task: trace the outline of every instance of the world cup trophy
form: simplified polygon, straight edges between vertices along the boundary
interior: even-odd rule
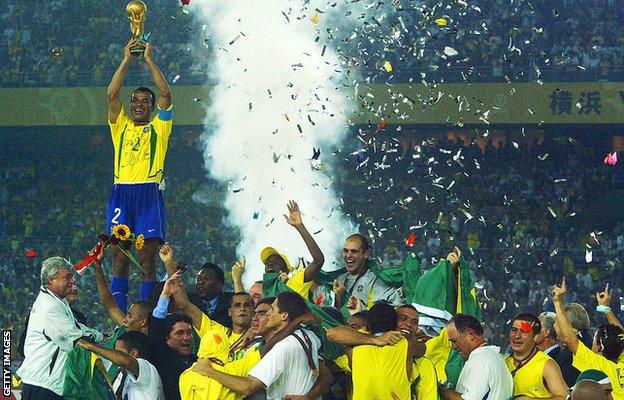
[[[143,1],[139,0],[132,0],[126,5],[127,16],[130,22],[130,29],[132,33],[132,38],[137,39],[140,45],[133,46],[130,51],[136,56],[141,56],[145,50],[144,43],[146,45],[149,34],[144,34],[144,25],[146,17],[147,7]]]

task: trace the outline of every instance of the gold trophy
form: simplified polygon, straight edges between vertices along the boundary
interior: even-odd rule
[[[144,25],[146,16],[147,8],[146,4],[140,0],[132,0],[126,5],[127,16],[130,22],[130,29],[132,33],[132,39],[138,39],[140,44],[146,44],[149,34],[145,35],[144,30]],[[138,45],[131,48],[131,53],[137,56],[141,56],[145,50],[144,46]]]

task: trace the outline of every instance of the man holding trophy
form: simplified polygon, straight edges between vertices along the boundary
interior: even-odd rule
[[[107,214],[107,234],[116,225],[125,224],[137,235],[145,235],[145,245],[139,251],[139,260],[143,274],[140,289],[140,299],[148,299],[156,282],[155,270],[156,256],[159,245],[165,241],[165,213],[162,187],[165,158],[172,127],[173,109],[169,85],[152,57],[152,47],[144,33],[144,24],[147,8],[142,1],[133,0],[126,6],[133,36],[124,48],[124,56],[108,87],[108,122],[114,147],[114,183]],[[127,115],[118,96],[127,71],[134,60],[142,58],[148,68],[159,95],[157,102],[154,92],[146,87],[139,87],[132,92],[129,111]],[[115,247],[114,262],[111,290],[115,299],[123,312],[127,312],[128,274],[128,257]]]

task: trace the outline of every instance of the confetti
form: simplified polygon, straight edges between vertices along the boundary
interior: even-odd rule
[[[384,61],[383,66],[384,70],[389,73],[391,73],[393,71],[393,67],[391,63],[388,61]]]
[[[447,24],[448,23],[446,19],[444,18],[439,18],[433,21],[437,24],[437,25],[441,27],[445,27]]]
[[[180,79],[180,75],[176,75],[173,79],[172,82],[175,83]]]
[[[417,238],[416,234],[412,232],[408,237],[406,240],[406,245],[409,247],[413,247],[417,239]]]
[[[188,5],[190,4],[190,0],[181,0],[181,4],[184,5]]]
[[[452,57],[458,55],[458,53],[454,48],[447,46],[445,46],[444,50],[444,54],[449,57]]]
[[[521,323],[521,329],[524,333],[528,333],[532,331],[533,329],[533,323],[530,323],[526,321],[520,321]]]
[[[33,258],[37,256],[37,254],[35,250],[33,249],[29,249],[25,254],[26,257],[29,258]]]
[[[54,47],[51,51],[52,56],[57,57],[59,57],[63,55],[63,49],[59,47]]]
[[[617,152],[612,152],[614,153],[609,153],[605,156],[604,160],[604,164],[607,165],[615,165],[617,162]]]
[[[384,119],[382,119],[378,124],[378,129],[383,130],[385,130],[387,127],[387,121]]]
[[[586,264],[587,263],[591,263],[593,258],[593,252],[589,250],[586,250],[585,257]]]
[[[320,17],[318,13],[316,13],[312,15],[310,19],[312,23],[316,24],[320,23],[319,22]]]

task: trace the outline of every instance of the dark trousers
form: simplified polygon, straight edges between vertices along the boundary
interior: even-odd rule
[[[24,383],[22,386],[22,400],[64,400],[64,398],[49,390],[41,387],[27,384]]]

